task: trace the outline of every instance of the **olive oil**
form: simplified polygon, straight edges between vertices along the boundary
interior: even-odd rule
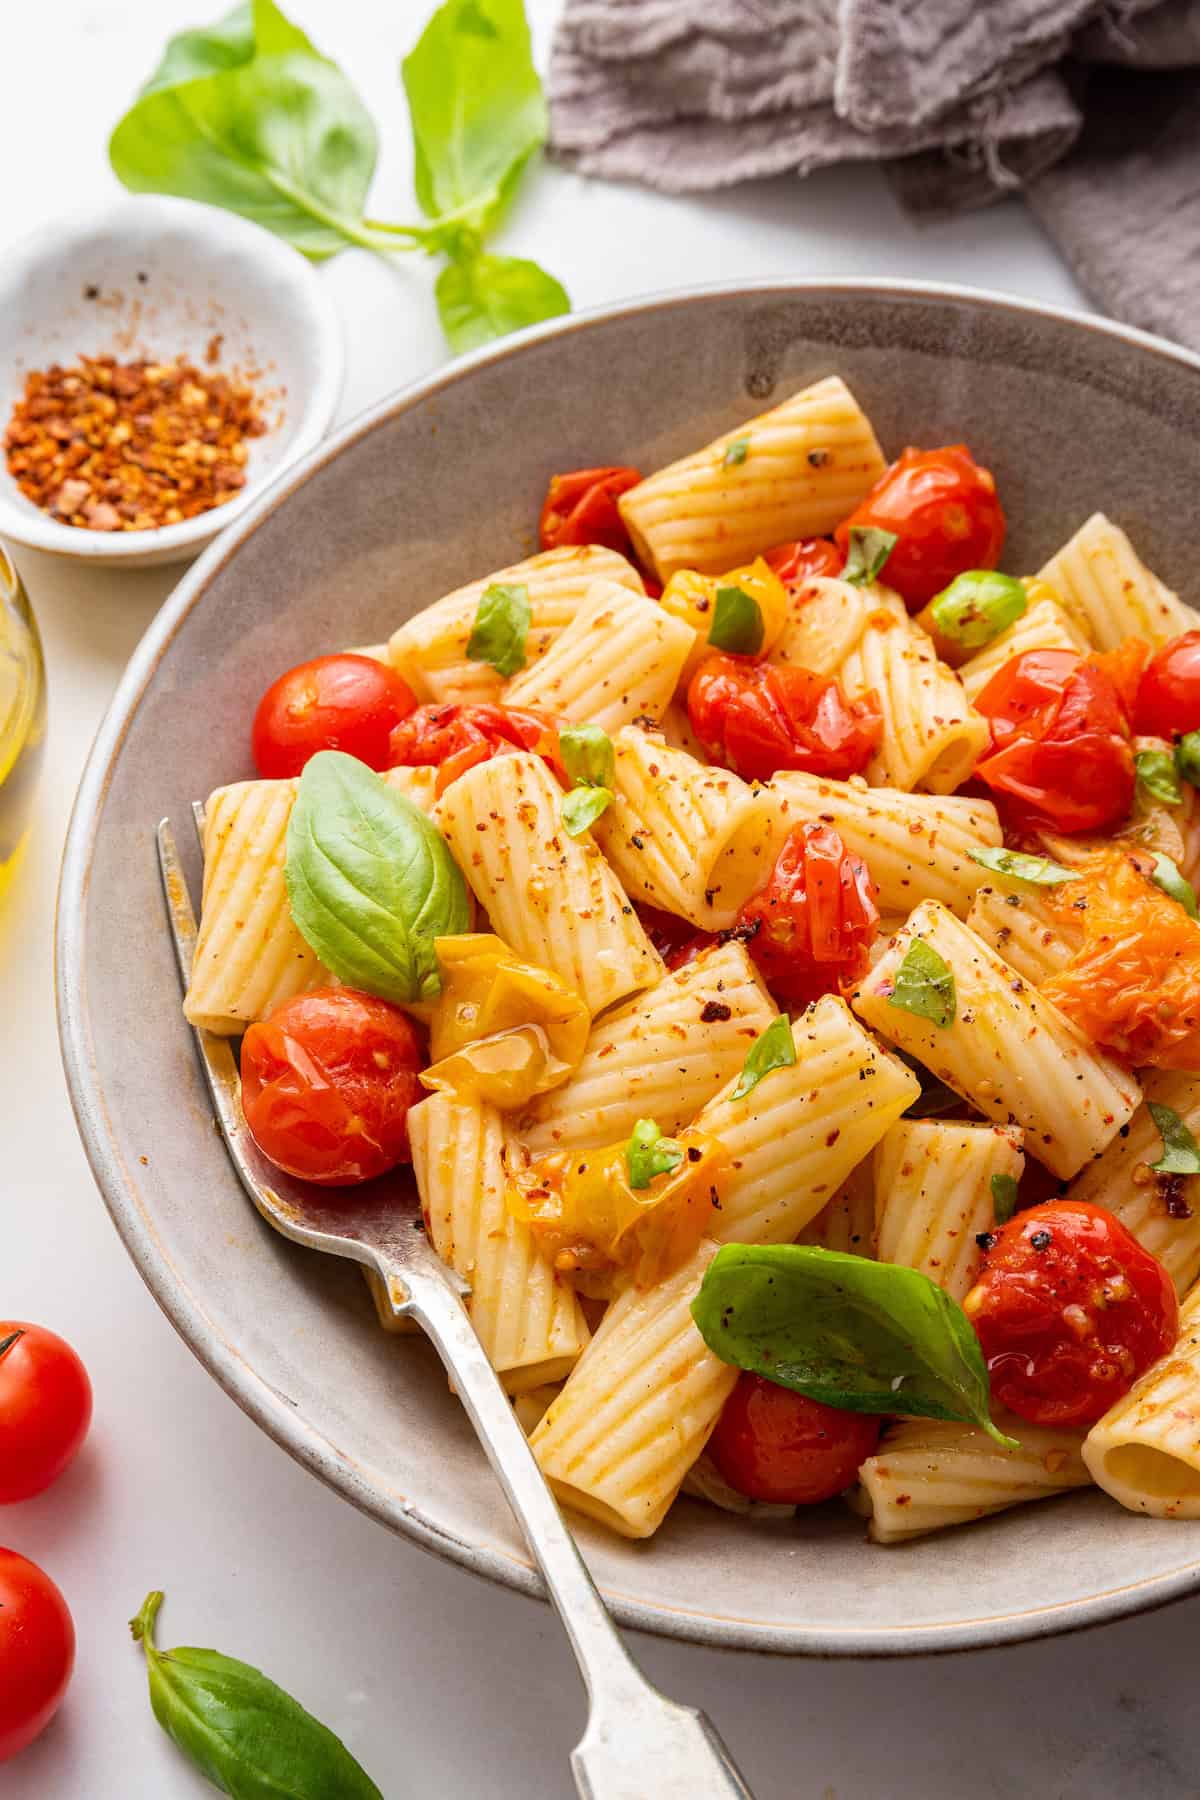
[[[4,550],[0,547],[0,908],[15,878],[28,838],[35,786],[45,736],[45,686],[42,653],[36,626],[19,578]]]

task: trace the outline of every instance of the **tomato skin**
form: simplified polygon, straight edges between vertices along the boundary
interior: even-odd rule
[[[0,1345],[16,1334],[16,1340],[0,1357],[0,1504],[22,1501],[42,1492],[68,1467],[85,1439],[92,1415],[92,1387],[81,1359],[64,1339],[38,1326],[19,1321],[1,1321]]]
[[[348,988],[325,988],[291,998],[246,1032],[241,1051],[242,1105],[248,1127],[262,1153],[285,1172],[323,1186],[351,1185],[371,1179],[410,1159],[406,1113],[425,1094],[416,1074],[425,1064],[417,1031],[404,1013],[386,1001]]]
[[[992,1237],[980,1277],[963,1304],[981,1342],[995,1401],[1034,1423],[1065,1427],[1089,1426],[1126,1393],[1140,1375],[1174,1344],[1178,1329],[1178,1304],[1173,1283],[1160,1263],[1105,1209],[1082,1201],[1051,1200],[1022,1211]]]
[[[252,731],[252,749],[256,766],[262,778],[285,778],[299,774],[309,759],[320,750],[339,750],[358,758],[376,771],[389,768],[389,740],[393,728],[417,706],[416,698],[397,672],[369,657],[346,654],[318,658],[285,672],[267,690],[258,704]]]
[[[766,780],[779,770],[792,769],[843,779],[862,771],[879,744],[883,721],[873,694],[849,701],[838,683],[796,665],[776,665],[728,655],[706,656],[692,677],[687,694],[687,709],[693,730],[708,754],[746,779]]]
[[[802,1505],[822,1503],[851,1486],[861,1465],[876,1449],[883,1421],[876,1415],[848,1412],[809,1398],[744,1370],[723,1408],[707,1448],[727,1482],[750,1500]]]
[[[777,1000],[791,1008],[800,1008],[866,972],[869,947],[878,932],[877,890],[862,859],[849,853],[837,832],[828,825],[809,823],[794,827],[782,846],[767,884],[743,906],[736,925],[752,958]]]
[[[1185,734],[1200,727],[1200,628],[1187,632],[1171,641],[1155,654],[1140,682],[1134,713],[1134,726],[1138,734],[1168,738]]]
[[[902,596],[910,610],[918,610],[966,570],[995,568],[1006,535],[1006,522],[991,472],[977,464],[964,444],[926,451],[907,447],[853,513],[836,528],[835,540],[845,556],[851,528],[880,528],[896,534],[898,540],[885,565],[882,580]]]
[[[616,503],[619,496],[643,480],[640,472],[633,467],[614,467],[567,471],[551,477],[540,519],[540,542],[543,550],[567,546],[602,545],[624,554],[630,549],[630,540]]]
[[[718,941],[716,934],[700,931],[688,921],[656,907],[639,904],[634,907],[638,918],[652,945],[662,958],[668,970],[675,970],[695,960],[700,954]]]
[[[74,1665],[75,1635],[72,1618],[58,1587],[37,1565],[10,1549],[0,1548],[0,1763],[9,1760],[34,1741],[54,1716],[66,1691]]]
[[[846,559],[831,540],[819,537],[792,541],[774,547],[764,553],[764,560],[779,577],[790,593],[796,593],[814,579],[820,577],[832,578],[839,575]]]
[[[571,785],[562,763],[555,721],[537,712],[488,704],[445,703],[420,706],[392,731],[389,750],[390,766],[437,765],[439,772],[435,791],[440,796],[453,781],[474,766],[510,749],[524,749],[539,753],[563,786]]]

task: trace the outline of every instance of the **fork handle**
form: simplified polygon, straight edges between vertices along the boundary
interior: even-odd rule
[[[669,1700],[648,1682],[626,1650],[535,1459],[509,1401],[482,1348],[460,1298],[435,1268],[390,1269],[388,1287],[396,1313],[415,1318],[431,1339],[450,1375],[533,1555],[569,1639],[588,1692],[589,1712],[585,1735],[570,1756],[577,1789],[583,1800],[679,1800],[753,1800],[713,1725],[701,1711]]]

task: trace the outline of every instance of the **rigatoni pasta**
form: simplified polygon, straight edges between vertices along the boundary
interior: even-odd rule
[[[538,709],[574,722],[595,724],[610,733],[640,717],[656,721],[670,702],[695,637],[692,628],[645,597],[615,582],[594,582],[570,622],[540,661],[511,680],[504,691],[506,706]]]
[[[1200,1290],[1193,1290],[1180,1312],[1178,1339],[1171,1351],[1151,1367],[1089,1431],[1083,1447],[1084,1459],[1094,1481],[1127,1509],[1162,1519],[1200,1519]]]
[[[1059,592],[1069,612],[1097,650],[1115,650],[1125,638],[1136,636],[1157,647],[1188,629],[1193,617],[1173,592],[1141,562],[1127,534],[1100,512],[1092,515],[1038,573]]]
[[[1007,1179],[1015,1188],[1023,1170],[1022,1133],[1015,1128],[930,1119],[898,1122],[887,1132],[874,1153],[875,1252],[879,1260],[918,1269],[961,1302],[971,1289],[982,1262],[981,1236],[995,1223],[995,1178]]]
[[[945,1528],[980,1520],[1005,1509],[1089,1485],[1092,1478],[1082,1458],[1082,1433],[1057,1430],[1002,1416],[999,1421],[1019,1440],[1017,1448],[1005,1449],[976,1427],[931,1419],[902,1419],[887,1432],[878,1452],[862,1465],[856,1508],[868,1517],[870,1539],[879,1544],[896,1544]]]

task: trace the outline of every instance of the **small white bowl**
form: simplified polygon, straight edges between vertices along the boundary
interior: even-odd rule
[[[341,328],[333,304],[311,264],[272,234],[232,214],[191,201],[157,196],[129,196],[104,209],[53,221],[6,249],[0,259],[0,439],[29,371],[105,352],[126,361],[148,354],[166,361],[182,355],[204,369],[210,343],[221,338],[216,368],[253,374],[269,429],[249,442],[248,482],[235,499],[183,523],[135,532],[94,531],[62,524],[22,495],[0,449],[0,538],[65,556],[146,566],[184,560],[197,554],[281,472],[313,448],[330,424],[341,390],[344,360]]]

